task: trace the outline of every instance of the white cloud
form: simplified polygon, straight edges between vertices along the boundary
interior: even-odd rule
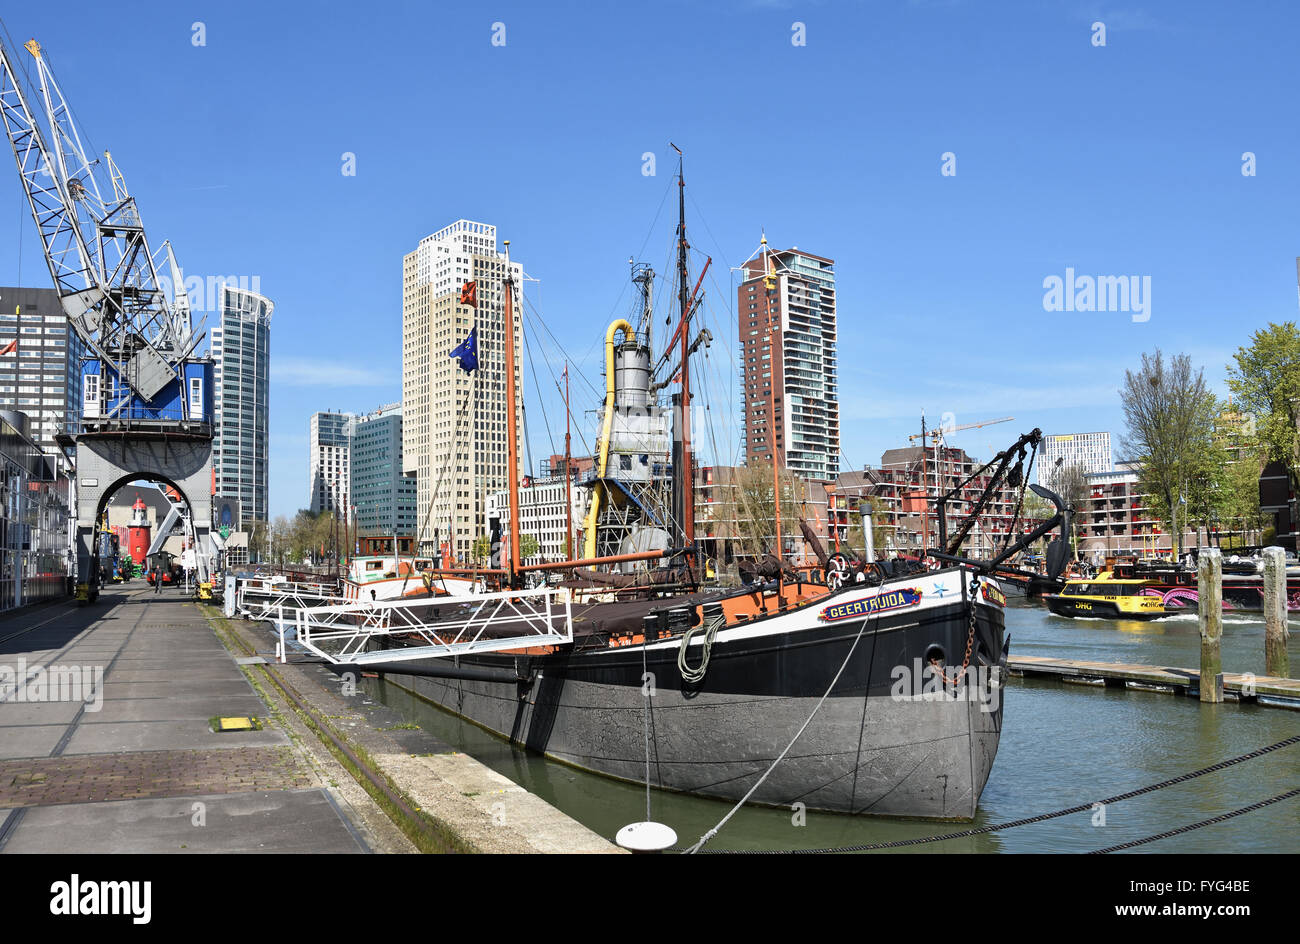
[[[346,362],[299,358],[272,358],[271,379],[280,384],[294,386],[369,387],[388,386],[396,381],[397,377],[381,370]]]

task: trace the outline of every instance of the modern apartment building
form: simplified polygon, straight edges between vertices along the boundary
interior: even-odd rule
[[[349,427],[350,501],[359,535],[390,535],[413,536],[418,525],[416,510],[417,492],[415,476],[402,473],[402,412],[400,403],[384,405],[373,412],[355,417]]]
[[[54,437],[61,433],[76,434],[82,411],[81,362],[86,350],[85,343],[69,323],[56,290],[2,286],[0,290],[0,351],[16,342],[15,350],[0,356],[0,409],[18,410],[29,417],[31,438],[49,455],[61,454]]]
[[[503,279],[508,265],[494,226],[462,219],[424,238],[403,260],[403,472],[416,475],[420,546],[427,551],[433,550],[435,528],[443,536],[452,531],[454,557],[467,559],[485,521],[487,495],[508,485],[508,468]],[[513,329],[518,396],[522,395],[519,364],[522,356],[521,302],[522,266],[510,262],[515,288]],[[448,355],[477,327],[478,369],[467,373]],[[477,307],[461,303],[461,286],[476,281]],[[516,401],[517,437],[522,438],[522,413]]]
[[[837,372],[837,317],[834,260],[793,249],[767,252],[745,264],[745,277],[739,287],[737,305],[742,365],[742,447],[745,464],[778,461],[781,467],[808,479],[831,479],[839,472],[840,424]]]
[[[1107,432],[1080,433],[1044,436],[1039,458],[1036,464],[1040,484],[1049,484],[1060,460],[1059,468],[1075,465],[1081,466],[1085,474],[1107,473],[1112,470],[1111,434]]]
[[[537,553],[523,562],[530,563],[571,559],[567,552],[565,535],[569,520],[565,506],[566,498],[570,501],[575,545],[581,534],[584,519],[589,509],[592,490],[571,484],[566,490],[566,482],[562,474],[550,479],[525,480],[519,491],[520,535],[533,537],[538,543]],[[488,495],[482,534],[490,534],[490,520],[499,517],[503,534],[508,534],[510,518],[507,491],[501,490]],[[508,544],[508,539],[503,539],[503,546]]]
[[[217,496],[237,499],[241,517],[240,530],[247,530],[253,522],[267,522],[269,513],[269,328],[274,306],[264,295],[227,285],[223,286],[219,323],[211,329],[211,354],[214,364],[214,483]]]
[[[309,474],[310,490],[309,505],[311,512],[334,512],[343,517],[345,508],[350,502],[350,460],[351,426],[355,416],[349,413],[317,412],[310,417]]]

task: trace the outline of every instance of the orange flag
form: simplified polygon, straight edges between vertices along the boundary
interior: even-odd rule
[[[476,287],[477,289],[476,281],[467,281],[461,286],[460,304],[477,308]]]
[[[0,356],[9,354],[15,352],[17,347],[17,339],[14,339],[2,349],[0,349]]]

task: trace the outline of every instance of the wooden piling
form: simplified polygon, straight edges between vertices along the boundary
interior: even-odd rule
[[[1269,547],[1264,550],[1264,595],[1266,675],[1287,678],[1289,674],[1287,610],[1288,598],[1285,553],[1281,547]]]
[[[1220,642],[1222,634],[1222,553],[1217,547],[1200,551],[1198,571],[1198,621],[1201,638],[1199,700],[1203,703],[1220,703],[1224,700]]]

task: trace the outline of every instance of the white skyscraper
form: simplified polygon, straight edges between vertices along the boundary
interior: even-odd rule
[[[508,479],[503,277],[506,257],[498,248],[495,226],[460,220],[425,238],[403,260],[403,471],[417,474],[417,538],[426,549],[452,535],[454,555],[468,559],[474,539],[482,534],[487,493],[507,486]],[[520,393],[522,266],[511,262],[515,290],[513,327],[517,389]],[[477,327],[479,369],[468,374],[448,355]],[[477,283],[477,308],[461,303],[461,286],[470,280]],[[522,435],[522,415],[516,402],[517,433]]]
[[[310,491],[310,509],[314,512],[333,511],[342,517],[344,507],[350,503],[350,460],[351,426],[356,417],[348,413],[316,412],[310,419],[309,471]]]
[[[1081,466],[1085,474],[1096,473],[1107,473],[1112,471],[1111,436],[1108,431],[1044,436],[1038,465],[1040,483],[1051,478],[1060,458],[1062,468],[1073,465]]]

